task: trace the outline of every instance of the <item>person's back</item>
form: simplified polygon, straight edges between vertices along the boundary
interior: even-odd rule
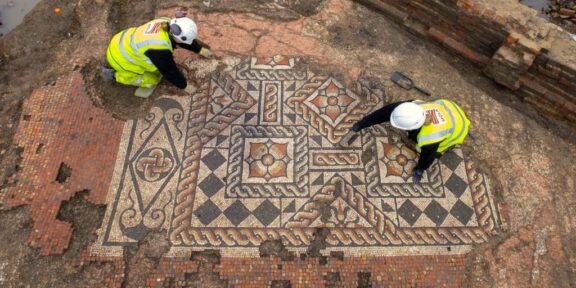
[[[463,143],[469,131],[470,121],[466,116],[462,109],[458,105],[452,101],[444,99],[439,99],[434,101],[425,101],[417,100],[413,102],[422,107],[426,114],[426,121],[422,126],[417,136],[417,144],[420,148],[424,146],[439,143],[437,152],[442,153],[455,146]]]
[[[420,154],[417,164],[412,173],[413,177],[415,183],[419,183],[424,171],[429,168],[433,161],[450,148],[463,143],[469,131],[470,122],[463,111],[457,104],[452,101],[444,99],[439,99],[432,101],[423,101],[419,100],[398,102],[389,104],[381,108],[366,116],[352,126],[349,133],[339,142],[344,146],[349,144],[351,139],[361,130],[380,123],[390,122],[391,126],[395,128],[406,132],[415,143]]]
[[[115,79],[118,83],[135,86],[148,88],[158,84],[160,80],[160,73],[157,68],[150,59],[145,55],[148,50],[166,50],[172,52],[173,49],[168,31],[169,18],[159,18],[138,27],[129,28],[118,33],[113,37],[107,50],[106,56],[108,63],[116,72]]]
[[[163,77],[173,85],[180,89],[187,89],[187,81],[179,70],[173,58],[173,50],[179,47],[192,51],[204,57],[210,57],[212,54],[208,48],[203,46],[196,40],[197,32],[197,27],[194,21],[186,17],[184,13],[179,11],[174,19],[162,17],[148,22],[140,26],[126,29],[114,35],[109,44],[106,55],[106,63],[102,70],[102,74],[105,79],[113,80],[121,84],[139,87],[134,94],[140,97],[149,97]]]

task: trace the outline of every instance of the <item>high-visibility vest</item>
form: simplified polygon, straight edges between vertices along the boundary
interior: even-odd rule
[[[144,53],[150,49],[159,50],[166,50],[173,51],[173,49],[168,31],[165,27],[170,20],[169,18],[158,18],[138,27],[129,28],[114,35],[107,49],[107,59],[112,68],[118,71],[122,70],[142,74],[145,72],[154,72],[158,71],[149,58]]]
[[[449,100],[439,99],[438,100],[429,102],[419,100],[413,101],[422,107],[430,118],[431,122],[422,126],[417,136],[417,145],[420,149],[422,146],[439,143],[437,152],[441,153],[453,146],[458,145],[463,143],[469,131],[470,121],[466,116],[462,109],[455,103]]]

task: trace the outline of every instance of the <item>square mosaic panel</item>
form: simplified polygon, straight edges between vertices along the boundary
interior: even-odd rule
[[[253,126],[245,125],[232,127],[231,137],[232,145],[229,150],[228,175],[228,188],[225,194],[229,197],[255,198],[262,197],[282,197],[286,196],[303,197],[308,197],[308,169],[307,126]]]
[[[447,253],[446,245],[453,247],[452,251],[465,251],[474,244],[485,242],[497,227],[498,215],[492,203],[488,184],[483,175],[476,171],[473,161],[465,158],[459,148],[447,152],[426,171],[420,184],[414,184],[410,175],[419,155],[383,124],[365,130],[348,148],[337,144],[355,122],[386,103],[385,93],[368,81],[360,80],[354,91],[347,88],[337,79],[307,71],[300,59],[276,56],[267,59],[253,58],[242,60],[231,72],[215,71],[191,97],[165,97],[158,99],[146,118],[127,121],[108,198],[108,210],[93,253],[100,255],[120,254],[124,246],[136,243],[151,231],[166,231],[174,251],[219,249],[222,254],[232,256],[257,255],[262,241],[280,239],[290,250],[305,251],[319,228],[326,228],[331,232],[326,240],[327,248],[355,255],[397,255],[409,253]]]
[[[389,134],[382,124],[370,128],[363,132],[363,151],[370,152],[374,156],[366,162],[365,169],[369,197],[444,197],[444,188],[442,184],[442,178],[440,174],[441,167],[439,162],[435,162],[425,171],[420,185],[413,185],[411,177],[411,172],[417,163],[418,157],[415,149],[401,142],[400,137]]]

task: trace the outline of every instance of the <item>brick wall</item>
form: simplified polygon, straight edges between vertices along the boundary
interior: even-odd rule
[[[560,119],[564,119],[573,126],[576,124],[576,71],[551,58],[545,53],[537,56],[533,64],[525,75],[521,79],[522,84],[517,93],[523,100],[536,106],[544,113]]]
[[[576,52],[576,41],[565,32],[558,29],[536,16],[536,12],[525,6],[510,1],[454,0],[355,0],[382,12],[388,17],[404,26],[414,33],[443,45],[449,50],[467,59],[480,66],[488,77],[512,90],[525,102],[533,106],[544,116],[567,123],[576,130],[576,57],[566,57],[566,51]],[[551,49],[561,44],[564,49]]]

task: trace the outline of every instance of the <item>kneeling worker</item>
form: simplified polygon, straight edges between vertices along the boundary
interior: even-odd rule
[[[373,125],[389,121],[392,127],[405,131],[410,139],[415,142],[420,155],[418,162],[412,173],[413,179],[415,183],[419,183],[424,171],[433,163],[434,159],[440,156],[444,152],[455,146],[463,143],[469,131],[470,121],[466,116],[462,109],[455,103],[449,100],[441,99],[428,102],[418,100],[393,103],[386,106],[366,116],[352,126],[348,135],[345,136],[341,142],[344,145],[349,145],[350,139],[355,136],[357,132]]]
[[[129,28],[118,33],[113,37],[107,49],[106,58],[108,67],[103,67],[102,72],[104,78],[115,81],[122,84],[140,87],[136,91],[134,95],[145,98],[150,96],[163,76],[167,80],[176,87],[184,90],[187,86],[187,81],[178,69],[173,57],[173,49],[180,47],[194,52],[204,57],[209,57],[213,54],[207,47],[203,47],[196,39],[197,33],[197,27],[194,21],[186,17],[184,12],[178,11],[175,18],[161,18],[153,20],[138,27]]]

